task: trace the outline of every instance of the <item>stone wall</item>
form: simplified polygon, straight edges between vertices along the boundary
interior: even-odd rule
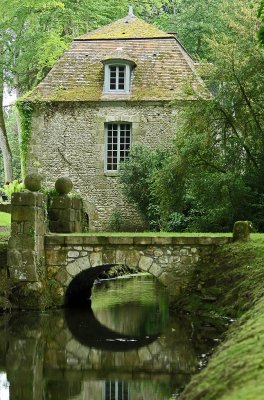
[[[105,264],[118,264],[136,268],[150,273],[157,278],[167,287],[171,296],[177,296],[180,290],[186,286],[192,275],[196,264],[201,260],[213,254],[215,247],[230,242],[232,238],[224,237],[131,237],[89,236],[59,236],[51,235],[45,237],[46,263],[48,279],[52,280],[63,289],[61,292],[62,296],[72,279],[82,271],[86,269]]]
[[[97,231],[109,230],[109,220],[114,211],[118,211],[122,216],[122,230],[139,230],[144,228],[141,217],[133,207],[125,202],[118,187],[116,173],[104,173],[105,135],[105,123],[114,121],[119,122],[125,121],[132,124],[132,144],[143,144],[152,148],[169,146],[175,134],[176,128],[177,108],[169,106],[168,102],[112,102],[91,103],[85,102],[50,104],[44,108],[35,111],[33,115],[32,136],[28,157],[27,173],[38,172],[42,175],[47,186],[53,187],[57,176],[68,176],[73,182],[75,189],[85,201],[85,207],[89,217],[90,229]]]

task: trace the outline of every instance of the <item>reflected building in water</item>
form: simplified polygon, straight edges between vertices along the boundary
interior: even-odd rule
[[[22,313],[0,317],[0,372],[0,400],[158,400],[168,400],[176,390],[181,390],[199,366],[199,355],[211,349],[214,336],[211,329],[212,341],[208,341],[208,331],[206,341],[203,340],[203,331],[195,331],[192,321],[174,318],[167,319],[167,309],[158,290],[156,305],[151,306],[150,301],[142,308],[138,308],[129,291],[129,285],[121,284],[123,289],[130,301],[123,303],[123,308],[118,304],[113,304],[117,297],[113,290],[113,302],[106,296],[109,305],[101,307],[101,298],[94,311],[83,310],[60,311],[42,314],[34,313]],[[125,312],[136,325],[123,324]],[[161,314],[164,309],[164,315],[157,318],[156,313]]]
[[[129,395],[129,387],[127,382],[121,381],[107,381],[103,384],[102,399],[103,400],[130,400]]]

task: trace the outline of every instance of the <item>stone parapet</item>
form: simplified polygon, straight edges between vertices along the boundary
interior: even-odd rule
[[[113,236],[107,235],[103,236],[87,235],[47,235],[45,238],[45,242],[47,245],[52,244],[65,244],[69,245],[82,244],[92,244],[90,245],[99,244],[122,245],[169,245],[193,245],[204,246],[221,245],[233,242],[231,236],[173,236],[169,237],[159,236],[154,236],[148,235],[150,236],[124,236],[120,235]]]

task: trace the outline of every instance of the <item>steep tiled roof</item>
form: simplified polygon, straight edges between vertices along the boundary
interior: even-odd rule
[[[196,74],[193,61],[173,35],[165,33],[133,16],[130,16],[98,29],[73,41],[71,48],[63,55],[47,76],[33,91],[27,100],[50,101],[71,101],[130,100],[134,101],[141,100],[183,100],[196,98],[196,93],[203,91],[203,84]],[[103,94],[104,67],[102,62],[108,59],[115,58],[132,60],[136,65],[133,72],[131,94]]]

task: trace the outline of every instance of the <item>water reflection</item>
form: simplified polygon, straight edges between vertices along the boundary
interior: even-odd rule
[[[9,387],[10,385],[7,379],[7,374],[4,372],[0,372],[0,399],[3,400],[8,400],[9,398]]]
[[[108,328],[97,320],[92,310],[84,311],[83,309],[65,310],[65,316],[68,327],[76,340],[83,345],[94,349],[123,352],[145,346],[157,339],[157,335],[140,336],[124,334],[115,331]]]
[[[0,369],[4,382],[10,381],[10,400],[144,400],[167,400],[172,394],[181,390],[199,366],[200,356],[212,347],[215,334],[210,328],[208,340],[203,326],[196,328],[190,320],[169,317],[167,298],[161,286],[150,280],[127,280],[106,283],[95,288],[92,300],[93,312],[76,310],[49,312],[44,314],[32,313],[21,313],[10,316],[5,316],[0,319]]]

